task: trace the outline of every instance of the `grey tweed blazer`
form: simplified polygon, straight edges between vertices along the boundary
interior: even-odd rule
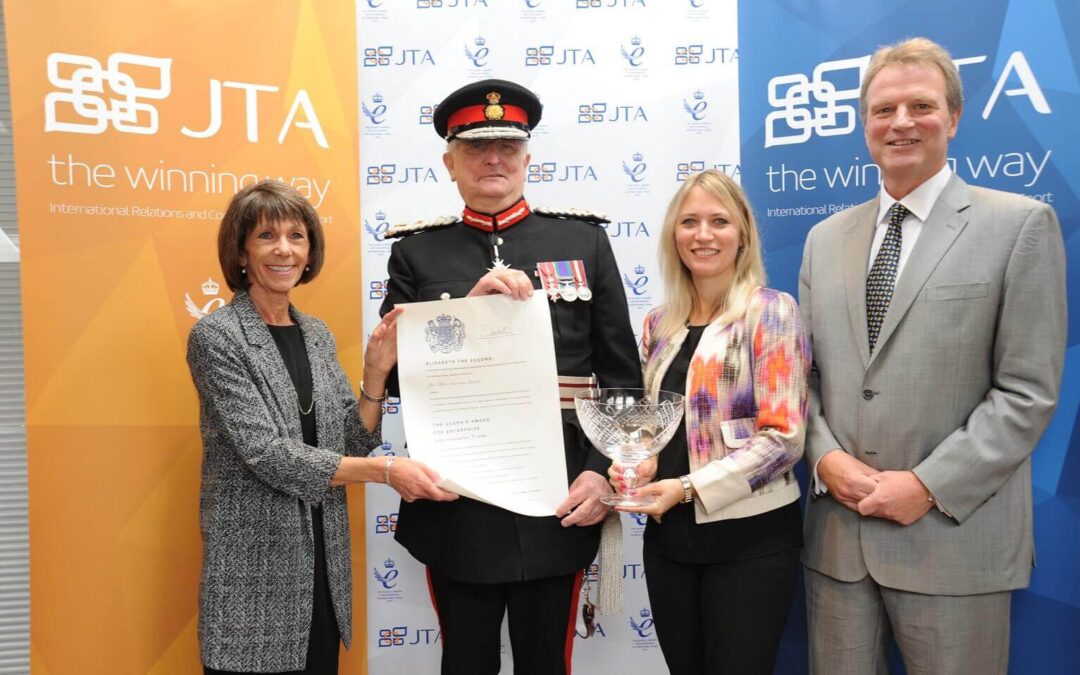
[[[304,445],[296,392],[276,345],[246,292],[238,292],[228,305],[199,321],[189,335],[187,359],[200,400],[200,427],[204,447],[200,511],[204,549],[200,593],[199,636],[203,663],[211,668],[234,671],[287,671],[304,669],[312,614],[314,550],[309,504],[322,503],[328,578],[337,622],[346,647],[351,641],[351,568],[346,491],[328,485],[343,455],[366,455],[380,442],[379,429],[369,433],[361,422],[352,387],[337,361],[335,341],[323,322],[290,308],[291,317],[301,326],[311,367],[319,448]]]

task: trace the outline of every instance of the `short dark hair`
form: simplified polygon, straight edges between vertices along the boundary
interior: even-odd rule
[[[324,259],[325,241],[319,216],[305,197],[296,189],[278,181],[263,180],[242,189],[234,195],[220,224],[218,236],[218,258],[227,284],[232,291],[248,290],[251,282],[243,271],[242,259],[246,237],[260,223],[275,223],[293,221],[305,225],[310,245],[307,267],[298,280],[297,285],[306,283],[314,279],[321,269]]]

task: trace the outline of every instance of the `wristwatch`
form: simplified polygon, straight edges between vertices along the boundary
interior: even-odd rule
[[[692,484],[688,475],[683,475],[680,479],[683,489],[683,496],[682,503],[691,503],[693,500]]]

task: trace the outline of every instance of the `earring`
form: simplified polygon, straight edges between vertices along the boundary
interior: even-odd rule
[[[241,268],[241,273],[242,275],[246,275],[246,268],[244,267]]]
[[[310,271],[310,266],[305,266],[305,271]]]

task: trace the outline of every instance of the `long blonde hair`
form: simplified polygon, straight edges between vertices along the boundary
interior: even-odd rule
[[[667,338],[683,328],[689,318],[694,304],[695,292],[690,272],[680,259],[675,242],[675,231],[683,203],[691,190],[697,187],[718,200],[731,215],[739,230],[740,248],[736,255],[734,275],[724,300],[723,311],[717,320],[723,326],[743,318],[754,291],[766,282],[759,235],[751,207],[741,187],[721,171],[712,169],[688,176],[668,205],[660,236],[659,259],[665,287],[665,315],[656,332],[655,338]]]

